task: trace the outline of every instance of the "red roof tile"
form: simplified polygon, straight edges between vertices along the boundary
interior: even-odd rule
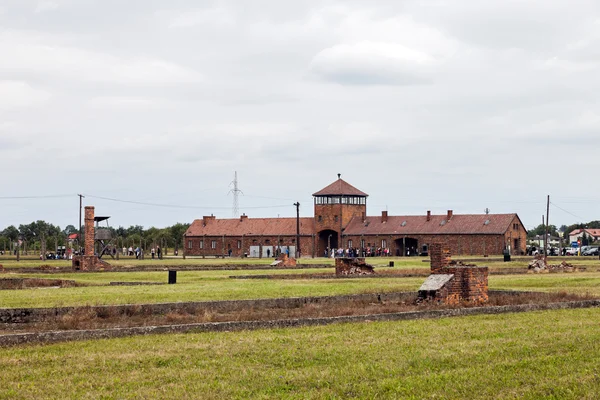
[[[359,218],[353,218],[344,231],[345,235],[399,235],[446,234],[503,234],[509,229],[510,225],[517,214],[495,214],[461,215],[454,214],[451,219],[447,221],[447,215],[432,215],[429,222],[426,216],[389,216],[386,222],[382,222],[381,217],[367,217],[365,223]]]
[[[367,197],[367,194],[359,190],[342,179],[340,177],[339,179],[317,192],[312,195],[315,196],[327,196],[334,195],[357,196],[362,196]]]
[[[582,231],[584,231],[589,235],[596,236],[594,237],[600,236],[600,229],[576,229],[569,233],[569,236],[573,236],[582,233]]]
[[[242,219],[214,219],[208,220],[206,226],[203,219],[194,220],[186,232],[186,236],[223,236],[245,236],[262,235],[266,236],[287,235],[287,236],[296,235],[296,218],[246,218]],[[314,218],[300,218],[300,235],[310,235],[314,233]]]

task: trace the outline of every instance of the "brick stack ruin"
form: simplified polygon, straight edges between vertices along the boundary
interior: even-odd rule
[[[105,270],[111,268],[110,264],[102,260],[95,255],[95,229],[94,222],[95,212],[93,206],[85,206],[85,235],[84,237],[85,241],[84,254],[79,256],[74,256],[72,260],[72,265],[75,270]]]
[[[271,266],[286,267],[294,267],[298,264],[295,258],[290,258],[287,254],[283,253],[278,256],[276,260],[272,264],[271,262]]]
[[[460,304],[461,302],[484,303],[488,302],[488,267],[481,267],[456,263],[451,260],[451,254],[449,249],[441,243],[434,243],[429,246],[431,265],[431,274],[419,290],[419,299],[424,300],[430,300],[442,302],[446,304]]]
[[[373,266],[366,263],[364,258],[338,257],[340,258],[335,258],[335,262],[336,276],[351,275],[370,275],[375,273]]]

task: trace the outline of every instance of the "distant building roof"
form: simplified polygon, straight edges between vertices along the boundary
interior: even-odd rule
[[[368,194],[361,191],[340,178],[339,179],[317,192],[312,195],[315,196],[331,196],[335,195],[356,196],[368,197]]]
[[[280,235],[287,236],[296,235],[296,218],[251,218],[246,217],[237,219],[195,219],[186,232],[186,236],[243,236],[257,236],[261,235],[275,236]],[[314,233],[314,218],[300,218],[300,235],[310,235]]]
[[[502,234],[506,233],[517,214],[467,214],[461,215],[455,214],[448,220],[447,215],[431,215],[429,222],[426,215],[418,216],[389,216],[384,223],[381,217],[366,217],[366,221],[362,221],[361,218],[353,218],[344,231],[344,235],[367,235],[371,234],[394,235],[427,234]]]
[[[583,232],[584,231],[589,235],[596,237],[600,236],[600,229],[576,229],[571,232],[570,232],[569,236],[572,236],[577,235]]]
[[[77,233],[73,233],[69,235],[68,234],[68,238],[69,240],[73,240],[78,239],[78,235]]]
[[[373,217],[366,217],[365,221],[358,217],[353,218],[344,231],[344,235],[418,235],[441,234],[505,234],[510,228],[514,218],[518,218],[517,214],[487,214],[475,215],[469,214],[463,215],[455,214],[448,220],[448,215],[431,215],[429,222],[426,215],[418,216],[389,216],[386,222],[383,222],[381,216]],[[296,234],[296,218],[249,218],[245,216],[238,219],[217,219],[213,216],[195,220],[186,231],[186,236],[278,236],[276,235],[291,236]],[[300,235],[309,235],[316,233],[314,218],[302,217],[300,221]]]

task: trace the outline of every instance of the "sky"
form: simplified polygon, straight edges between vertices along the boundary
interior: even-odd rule
[[[84,194],[83,205],[95,205],[97,215],[109,215],[111,226],[140,225],[162,227],[212,214],[220,218],[232,218],[234,198],[230,184],[238,171],[239,211],[253,217],[295,216],[294,202],[299,202],[301,216],[313,216],[312,194],[334,181],[337,175],[368,194],[368,214],[425,215],[427,210],[438,213],[518,213],[527,229],[539,225],[550,195],[550,223],[558,226],[599,219],[600,186],[595,173],[599,171],[600,107],[600,2],[589,0],[429,0],[331,1],[77,0],[0,0],[0,228],[41,219],[61,226],[78,224],[80,194]]]

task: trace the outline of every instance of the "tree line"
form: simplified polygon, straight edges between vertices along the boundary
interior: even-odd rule
[[[587,223],[577,223],[569,225],[562,225],[558,228],[554,225],[549,225],[549,234],[552,236],[559,237],[561,232],[567,242],[569,233],[577,229],[600,229],[600,221],[595,220]],[[528,231],[528,238],[530,239],[534,238],[539,235],[541,236],[545,234],[545,225],[540,224],[535,228]],[[593,238],[588,235],[584,233],[581,238],[582,242],[582,245],[589,245],[593,243]]]
[[[21,242],[21,250],[45,250],[60,246],[69,246],[68,236],[72,234],[80,234],[80,238],[85,234],[83,226],[81,233],[74,225],[68,225],[63,229],[56,225],[40,220],[26,224],[22,224],[17,227],[13,225],[7,227],[0,231],[0,248],[4,251],[12,251],[17,243]],[[127,228],[121,226],[117,228],[111,227],[98,227],[110,231],[113,239],[113,244],[118,247],[137,247],[146,248],[158,245],[167,248],[179,249],[183,248],[183,235],[190,225],[186,223],[178,223],[164,228],[151,227],[146,229],[139,225],[133,225]],[[75,241],[75,247],[79,243]]]

